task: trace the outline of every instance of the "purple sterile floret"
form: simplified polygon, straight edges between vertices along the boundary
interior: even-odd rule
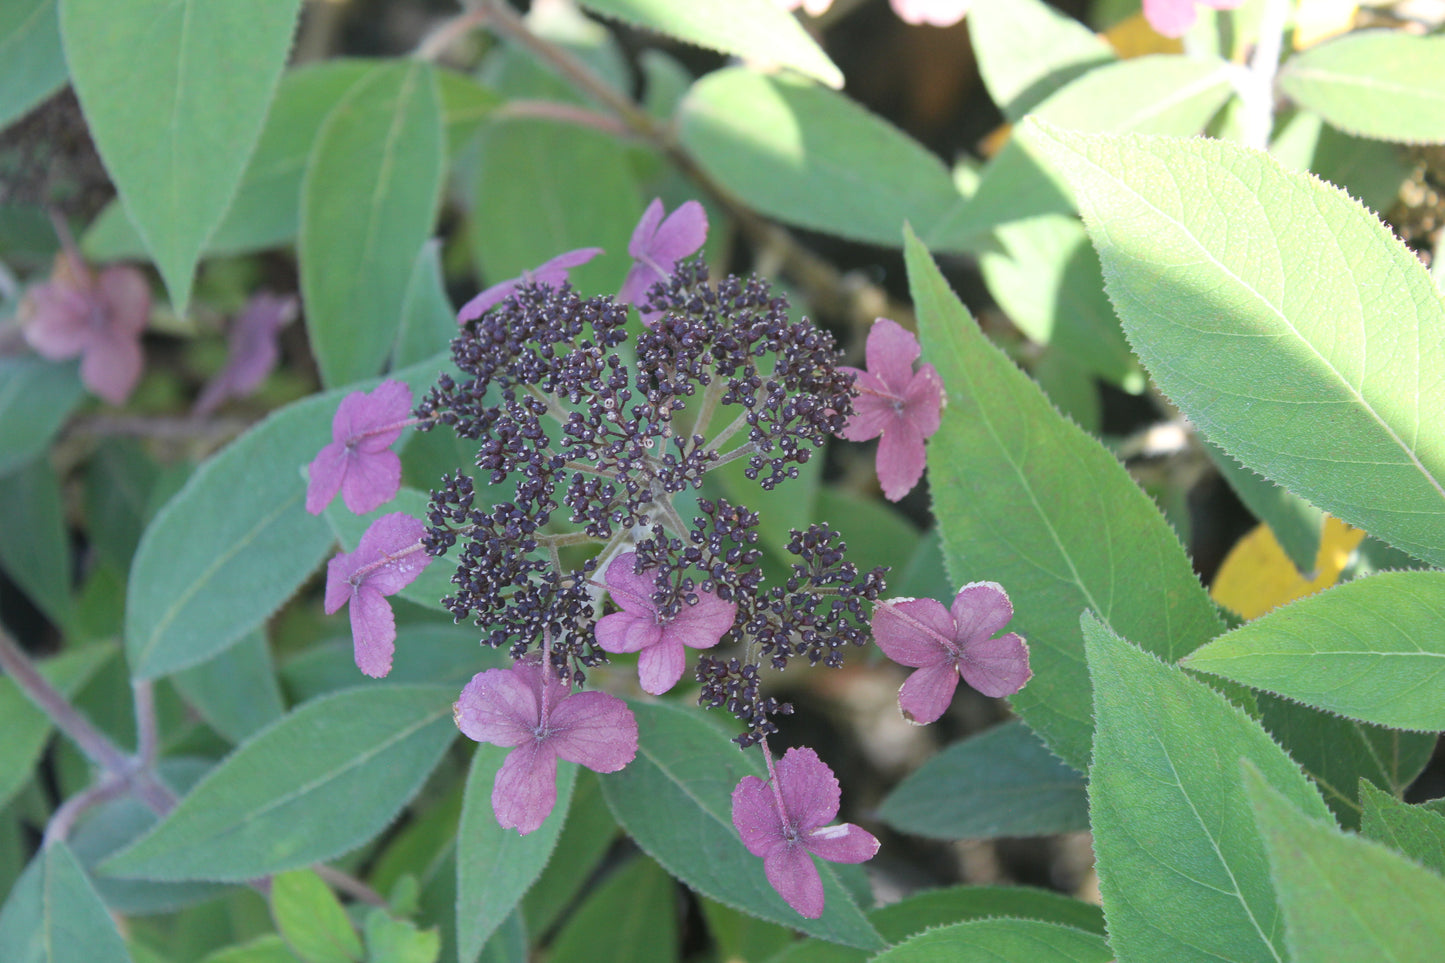
[[[820,875],[811,855],[833,862],[858,863],[871,859],[879,847],[877,838],[854,824],[827,825],[837,816],[841,792],[835,776],[811,748],[792,748],[775,764],[772,785],[757,776],[744,776],[732,793],[732,821],[749,853],[764,859],[765,873],[770,884],[795,911],[808,918],[820,918],[824,908],[824,893]]]
[[[912,364],[922,352],[917,338],[892,320],[879,317],[870,331],[866,347],[867,370],[840,368],[856,375],[854,413],[840,433],[846,440],[865,441],[881,436],[875,467],[886,498],[898,502],[920,480],[926,463],[924,441],[939,429],[943,395],[941,380],[933,366],[925,362],[915,371]]]
[[[355,661],[359,669],[368,676],[380,679],[390,671],[396,635],[394,615],[384,596],[395,594],[412,582],[432,560],[423,550],[420,542],[426,531],[424,523],[403,513],[392,513],[380,517],[366,530],[353,553],[337,555],[328,564],[324,607],[327,614],[333,614],[349,602]]]
[[[411,395],[406,383],[386,379],[370,393],[352,392],[340,403],[332,424],[332,442],[322,448],[310,465],[306,509],[313,515],[321,513],[340,490],[348,509],[357,515],[369,512],[394,498],[400,486],[401,468],[399,456],[388,449],[408,424]]]
[[[257,388],[275,367],[279,357],[278,339],[280,330],[297,317],[299,303],[295,295],[277,295],[269,291],[261,291],[251,298],[232,323],[228,335],[228,356],[224,368],[206,384],[195,405],[194,414],[203,416],[215,411],[226,400],[245,397]]]
[[[1206,6],[1219,10],[1231,9],[1239,5],[1244,0],[1143,0],[1143,15],[1154,30],[1164,36],[1174,38],[1183,36],[1193,25],[1197,17],[1196,3],[1201,3]]]
[[[666,281],[679,261],[700,249],[706,239],[708,224],[705,211],[700,203],[694,200],[686,201],[663,220],[664,208],[661,199],[654,199],[643,214],[629,242],[628,251],[634,262],[617,296],[617,302],[641,306],[653,285]],[[661,312],[641,309],[642,321],[650,325]]]
[[[962,586],[949,610],[934,599],[893,599],[878,604],[871,623],[875,642],[895,662],[918,669],[903,683],[898,700],[905,719],[920,725],[938,720],[951,700],[960,676],[977,691],[989,697],[1002,697],[1019,691],[1031,676],[1027,644],[1016,632],[992,637],[1006,626],[1013,614],[1011,602],[1002,587],[996,582],[975,582]]]
[[[721,599],[713,592],[698,588],[691,593],[696,601],[683,603],[673,616],[664,615],[652,597],[660,588],[656,573],[636,573],[637,554],[630,552],[619,556],[610,563],[605,577],[611,596],[622,610],[604,617],[595,624],[599,646],[611,653],[639,652],[639,680],[644,691],[655,695],[669,691],[681,679],[686,663],[685,647],[703,649],[715,646],[733,625],[737,612],[736,604]]]
[[[150,290],[143,274],[131,267],[113,265],[95,274],[74,253],[61,252],[50,280],[32,288],[26,297],[24,339],[42,356],[53,361],[81,356],[80,379],[91,392],[114,405],[124,403],[140,379],[144,361],[140,338],[148,323],[151,305]]]
[[[510,297],[517,288],[526,284],[536,284],[559,288],[568,281],[568,271],[572,268],[585,264],[604,252],[602,248],[591,247],[565,252],[529,271],[524,270],[520,276],[499,283],[484,290],[467,303],[458,313],[458,324],[478,319],[493,307]]]
[[[621,698],[597,691],[573,692],[548,664],[545,670],[540,659],[530,658],[518,661],[509,669],[491,669],[475,675],[462,692],[453,710],[458,729],[474,740],[511,748],[495,779],[491,801],[499,824],[525,835],[539,828],[555,806],[558,757],[599,772],[615,772],[626,766],[636,756],[638,736],[636,720]]]

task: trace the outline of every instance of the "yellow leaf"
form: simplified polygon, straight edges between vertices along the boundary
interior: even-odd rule
[[[1326,517],[1313,579],[1307,579],[1298,572],[1266,525],[1260,524],[1236,543],[1224,560],[1211,587],[1211,596],[1218,603],[1248,619],[1253,619],[1287,602],[1315,593],[1334,584],[1366,533],[1331,517]]]

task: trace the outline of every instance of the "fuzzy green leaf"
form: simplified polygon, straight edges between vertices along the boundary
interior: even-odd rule
[[[12,889],[0,915],[0,959],[10,963],[130,963],[131,959],[113,921],[84,871],[64,842],[57,841],[44,846]]]
[[[1287,60],[1278,81],[1283,92],[1336,127],[1349,133],[1382,140],[1415,143],[1445,141],[1445,43],[1445,36],[1413,36],[1397,29],[1353,33],[1316,46]]]

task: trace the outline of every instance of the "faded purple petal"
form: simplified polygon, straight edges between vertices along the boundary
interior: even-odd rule
[[[1143,0],[1143,13],[1150,26],[1161,35],[1173,38],[1180,37],[1190,29],[1196,20],[1195,0]]]
[[[927,25],[946,27],[958,23],[966,16],[974,0],[890,0],[894,12],[904,22],[914,25]]]
[[[617,302],[640,305],[653,285],[664,280],[674,269],[678,261],[698,250],[705,241],[708,226],[705,211],[697,200],[685,202],[663,221],[662,216],[664,209],[661,199],[655,199],[648,206],[633,233],[628,249],[634,263],[617,296]]]
[[[915,667],[929,666],[952,660],[954,653],[950,645],[954,635],[954,622],[947,609],[935,599],[897,599],[880,602],[876,607],[870,624],[875,643],[892,660],[904,666]]]
[[[351,598],[354,588],[350,581],[350,576],[360,566],[354,559],[356,553],[338,555],[329,560],[324,602],[324,610],[326,614],[334,614]]]
[[[655,622],[651,615],[623,611],[610,614],[598,620],[595,630],[598,643],[604,650],[616,654],[632,653],[654,644],[661,638],[662,630]]]
[[[520,276],[492,285],[467,302],[459,312],[457,319],[459,324],[479,318],[489,310],[509,297],[520,285],[533,282],[558,287],[568,281],[568,270],[586,263],[604,251],[600,248],[591,247],[565,252],[553,258],[531,271],[524,271]]]
[[[887,395],[887,387],[875,376],[859,369],[843,367],[838,370],[853,372],[856,376],[855,386],[859,393],[854,400],[854,413],[848,420],[840,434],[844,439],[857,442],[867,441],[879,436],[901,416]]]
[[[143,274],[135,268],[126,266],[110,266],[101,271],[96,281],[99,297],[106,306],[109,322],[108,327],[112,332],[135,340],[148,327],[151,304],[150,287]]]
[[[660,198],[655,198],[648,205],[635,227],[628,244],[629,255],[634,258],[641,258],[647,253],[653,236],[662,222],[665,212],[664,204]]]
[[[525,677],[509,669],[490,669],[475,675],[463,689],[454,708],[454,719],[460,731],[473,740],[505,747],[515,747],[535,738],[534,732],[540,716],[536,690]]]
[[[891,501],[898,501],[908,494],[921,478],[926,466],[926,456],[923,437],[912,420],[900,419],[883,432],[876,458],[876,470],[885,498]]]
[[[680,643],[664,641],[640,649],[638,666],[640,685],[645,692],[654,695],[660,695],[670,690],[681,678],[686,666],[685,650]]]
[[[350,620],[353,637],[354,657],[357,667],[367,676],[380,679],[389,673],[392,663],[396,633],[394,615],[390,605],[374,586],[363,583],[352,595],[350,602]]]
[[[518,746],[508,755],[497,773],[492,794],[493,810],[502,828],[516,828],[523,836],[539,829],[556,804],[557,753],[545,742],[534,741]]]
[[[613,599],[625,612],[655,615],[656,609],[650,597],[656,588],[656,576],[635,572],[636,552],[628,552],[616,557],[609,565],[605,576],[605,580]]]
[[[1013,607],[1005,591],[999,583],[990,581],[966,583],[958,592],[950,608],[950,613],[956,628],[952,638],[961,643],[967,643],[971,640],[990,637],[1003,629],[1013,617]]]
[[[403,383],[387,379],[369,393],[353,392],[342,400],[332,421],[332,443],[322,448],[310,466],[306,508],[311,514],[319,514],[340,489],[348,509],[357,514],[364,514],[391,500],[400,488],[400,458],[388,448],[400,435],[408,419],[411,397],[409,388]]]
[[[194,407],[196,415],[205,415],[212,412],[228,399],[245,397],[257,388],[274,368],[279,357],[278,337],[280,329],[296,318],[298,303],[294,296],[279,296],[266,291],[254,295],[231,325],[228,335],[228,358],[225,366],[203,389]]]
[[[407,384],[387,378],[369,393],[353,392],[342,401],[333,420],[333,441],[345,443],[366,454],[374,454],[386,449],[399,438],[410,413],[411,393]]]
[[[81,380],[93,393],[111,404],[120,405],[127,399],[140,379],[144,362],[143,352],[137,337],[107,330],[99,334],[88,346],[83,354],[80,370]]]
[[[890,319],[877,318],[870,330],[866,344],[867,370],[881,380],[890,393],[901,397],[913,376],[912,363],[921,355],[921,347],[915,335]]]
[[[783,827],[772,791],[764,780],[756,776],[746,776],[737,785],[732,794],[732,818],[734,826],[746,848],[754,856],[765,857],[777,846],[783,844]]]
[[[51,360],[64,360],[81,354],[80,379],[94,394],[113,404],[122,404],[137,384],[145,361],[139,339],[149,320],[150,292],[144,276],[133,267],[113,266],[96,275],[76,256],[64,251],[57,259],[49,281],[31,288],[23,310],[27,320],[22,331],[27,342],[41,355]]]
[[[782,845],[772,849],[764,858],[764,867],[768,881],[790,907],[806,918],[815,919],[821,917],[824,907],[824,892],[818,869],[807,852],[797,845]]]
[[[382,516],[372,523],[360,539],[354,555],[359,561],[359,567],[383,563],[366,574],[363,581],[384,595],[393,595],[411,583],[430,562],[432,557],[420,548],[419,542],[426,531],[426,525],[420,520],[399,511]]]
[[[854,824],[845,823],[816,829],[802,838],[803,847],[819,857],[832,862],[851,863],[865,862],[875,855],[880,845],[876,837]]]
[[[28,318],[22,329],[25,340],[37,353],[50,360],[65,360],[79,355],[92,340],[91,314],[92,304],[84,292],[60,281],[50,281],[32,287],[26,295],[25,312]]]
[[[905,411],[908,417],[925,438],[931,437],[939,428],[941,421],[941,410],[944,399],[942,381],[933,365],[925,363],[918,367],[904,394]]]
[[[920,668],[913,672],[900,688],[899,707],[906,721],[917,725],[925,725],[936,721],[947,709],[956,690],[959,679],[959,670],[956,662],[951,658],[946,661]]]
[[[673,620],[662,626],[660,643],[665,644],[675,641],[692,648],[703,649],[715,646],[726,632],[732,628],[736,617],[737,607],[734,602],[724,601],[711,591],[699,589],[695,592],[698,602],[693,605],[684,604]]]
[[[323,446],[308,467],[309,479],[305,507],[310,514],[317,515],[327,506],[340,490],[345,474],[347,452],[344,444],[333,442]]]
[[[346,507],[354,514],[367,514],[392,500],[401,487],[401,464],[399,456],[388,448],[375,453],[350,452],[344,457],[341,481],[341,494]]]
[[[554,705],[548,720],[548,740],[560,757],[598,772],[616,772],[634,760],[637,751],[638,731],[634,716],[621,699],[603,692],[587,691],[571,694]]]
[[[983,695],[996,698],[1011,695],[1019,691],[1031,677],[1028,648],[1023,639],[1015,633],[1008,633],[995,639],[982,639],[965,643],[958,669],[967,683]]]
[[[790,748],[776,764],[775,771],[786,809],[788,821],[801,833],[805,834],[831,821],[837,814],[841,797],[839,784],[831,770],[810,747]]]

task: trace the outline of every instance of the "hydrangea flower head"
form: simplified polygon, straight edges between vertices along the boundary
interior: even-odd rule
[[[94,274],[75,253],[66,250],[59,255],[50,280],[32,288],[27,295],[23,333],[28,344],[49,361],[81,357],[80,375],[83,383],[92,393],[113,404],[121,404],[129,397],[141,375],[143,360],[140,338],[148,323],[151,305],[149,284],[137,269],[114,265]]]
[[[912,365],[922,352],[917,338],[892,320],[879,317],[870,331],[866,347],[867,370],[840,368],[856,375],[854,411],[840,435],[850,441],[865,441],[881,436],[876,459],[877,473],[886,498],[897,502],[919,482],[926,463],[924,441],[939,429],[943,396],[942,382],[932,365],[924,363],[915,371]]]
[[[500,825],[525,835],[539,828],[555,806],[558,757],[599,772],[615,772],[626,766],[637,755],[638,733],[635,718],[620,698],[597,691],[575,692],[538,658],[519,659],[510,669],[491,669],[475,675],[462,692],[453,712],[459,730],[474,740],[512,748],[496,776],[492,797],[493,808]]]
[[[873,835],[853,824],[828,825],[839,812],[840,787],[833,773],[809,747],[789,749],[773,769],[771,784],[755,776],[743,777],[732,793],[732,820],[748,852],[763,859],[767,880],[791,907],[806,918],[820,918],[824,908],[824,894],[821,876],[811,857],[816,856],[832,862],[861,863],[873,857],[880,845]]]
[[[654,199],[644,212],[629,242],[628,251],[634,262],[617,297],[618,303],[642,304],[653,285],[664,281],[674,272],[677,262],[699,250],[706,239],[708,224],[705,211],[697,200],[686,201],[664,219],[664,207],[661,199]],[[660,313],[655,311],[642,311],[644,323],[651,323]]]
[[[637,554],[629,552],[614,559],[606,570],[606,582],[612,597],[622,610],[599,619],[596,625],[597,642],[606,651],[613,653],[639,652],[639,680],[644,691],[656,695],[670,690],[681,678],[686,664],[684,646],[701,649],[714,647],[735,622],[737,606],[721,599],[712,591],[694,589],[696,600],[692,605],[684,601],[674,616],[667,617],[654,601],[653,595],[659,588],[656,575],[636,574]]]
[[[310,464],[306,508],[313,515],[321,513],[340,490],[348,510],[358,514],[368,513],[394,498],[400,486],[401,464],[398,455],[389,448],[408,424],[411,394],[406,384],[393,380],[385,380],[369,393],[353,392],[341,402],[332,422],[332,442],[323,447]]]
[[[1031,676],[1027,644],[1015,632],[993,637],[1012,619],[1012,604],[1001,586],[994,582],[975,582],[962,586],[949,610],[934,599],[892,599],[877,605],[872,622],[874,641],[895,662],[918,669],[902,685],[899,696],[900,709],[910,722],[925,724],[938,720],[950,703],[960,676],[972,687],[988,697],[1002,697],[1019,691]]]
[[[482,291],[466,304],[458,313],[458,323],[464,323],[478,319],[493,307],[510,297],[517,288],[526,284],[539,284],[551,287],[560,287],[567,282],[569,270],[587,263],[604,252],[602,248],[591,247],[565,252],[551,259],[534,269],[524,272],[519,276],[496,284]]]
[[[1143,13],[1150,26],[1161,35],[1173,38],[1181,37],[1192,27],[1197,17],[1196,2],[1217,10],[1231,9],[1239,5],[1244,0],[1143,0]]]
[[[324,607],[327,614],[333,614],[349,602],[355,662],[363,673],[374,678],[384,677],[390,671],[396,635],[394,613],[384,597],[395,594],[412,582],[432,560],[422,549],[420,541],[426,530],[420,520],[399,512],[381,516],[367,529],[353,552],[335,556],[328,564]]]

